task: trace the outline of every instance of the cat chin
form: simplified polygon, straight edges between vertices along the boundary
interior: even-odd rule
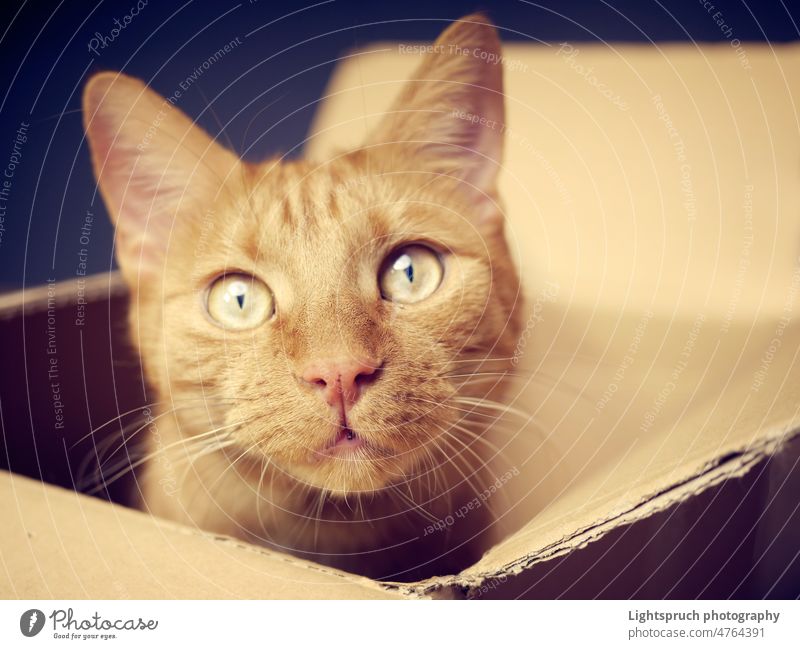
[[[285,470],[297,480],[304,484],[322,491],[335,498],[344,498],[358,494],[375,494],[405,480],[406,473],[396,458],[387,460],[384,454],[371,457],[364,450],[364,445],[359,445],[350,450],[342,451],[338,450],[331,454],[322,454],[317,452],[309,462],[288,464],[284,466]]]

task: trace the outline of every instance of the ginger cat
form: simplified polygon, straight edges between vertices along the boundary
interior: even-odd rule
[[[520,328],[520,286],[504,235],[504,218],[495,188],[502,158],[504,105],[498,34],[481,14],[453,23],[427,51],[391,109],[360,147],[327,160],[246,162],[211,138],[173,105],[133,78],[111,72],[94,75],[83,93],[84,119],[98,185],[116,228],[116,258],[130,290],[130,330],[157,402],[146,422],[148,460],[139,480],[142,507],[153,514],[243,539],[374,578],[406,580],[456,571],[480,558],[492,522],[488,507],[476,506],[463,516],[452,515],[495,479],[483,468],[492,451],[480,436],[492,419]],[[464,54],[478,49],[495,57]]]

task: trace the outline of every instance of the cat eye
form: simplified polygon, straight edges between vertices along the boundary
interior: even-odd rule
[[[391,253],[384,263],[379,278],[379,283],[382,296],[386,299],[401,303],[416,303],[428,297],[437,289],[441,282],[443,274],[443,266],[438,254],[426,246],[416,244],[402,247]]]
[[[225,275],[215,280],[209,288],[207,296],[206,307],[209,314],[216,323],[228,329],[242,330],[257,327],[271,317],[274,312],[274,302],[272,294],[267,285],[255,277],[245,274],[235,273]]]

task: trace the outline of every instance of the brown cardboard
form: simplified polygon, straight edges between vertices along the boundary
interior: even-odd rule
[[[495,544],[478,563],[454,576],[435,577],[416,584],[380,584],[158,521],[136,512],[10,475],[0,477],[0,514],[11,523],[0,548],[5,569],[0,594],[16,597],[373,597],[389,594],[409,596],[718,596],[760,593],[798,572],[791,560],[798,548],[796,497],[786,485],[797,485],[800,388],[795,367],[800,346],[798,252],[800,229],[796,160],[800,159],[800,136],[793,107],[800,98],[790,82],[800,71],[800,48],[744,44],[745,56],[725,43],[712,46],[577,46],[578,53],[554,45],[505,47],[509,129],[503,184],[509,235],[523,274],[531,320],[519,358],[519,372],[537,379],[515,381],[511,404],[533,417],[529,423],[511,414],[489,434],[511,459],[495,459],[498,474],[513,465],[520,473],[501,488],[492,504],[501,516]],[[112,425],[81,441],[86,432],[148,401],[138,362],[125,341],[125,292],[116,274],[89,279],[79,290],[86,303],[82,324],[77,325],[79,286],[73,281],[0,298],[0,328],[8,370],[0,374],[0,400],[7,451],[5,468],[69,488],[78,481],[73,468],[119,427]],[[307,146],[318,157],[356,145],[419,59],[387,43],[343,62],[335,74]],[[58,323],[58,355],[68,425],[57,430],[46,376],[48,307]],[[609,562],[599,586],[582,578]],[[107,495],[123,503],[128,482]],[[723,583],[718,577],[735,569],[743,574]],[[121,574],[112,572],[108,565],[126,564]],[[666,565],[673,573],[653,578]]]
[[[5,528],[0,547],[6,566],[2,589],[4,597],[56,599],[88,598],[93,599],[209,599],[232,598],[272,599],[303,598],[327,599],[334,598],[385,599],[393,596],[368,579],[339,574],[315,565],[226,538],[221,538],[167,522],[134,510],[2,472],[0,476],[0,510]]]

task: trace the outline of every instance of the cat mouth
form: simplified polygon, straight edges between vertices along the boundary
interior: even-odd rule
[[[355,492],[372,492],[382,489],[388,484],[403,478],[406,474],[403,462],[399,461],[397,452],[372,438],[369,432],[365,433],[348,425],[343,424],[333,429],[328,429],[325,441],[315,448],[308,448],[304,458],[294,466],[299,478],[324,490],[331,495],[344,495]]]
[[[346,457],[354,452],[367,446],[366,441],[351,428],[348,426],[342,426],[338,430],[333,440],[316,453],[324,457]]]
[[[342,425],[327,443],[309,453],[309,459],[314,465],[326,460],[335,459],[358,461],[376,460],[393,456],[393,452],[388,449],[378,446],[349,426]]]

